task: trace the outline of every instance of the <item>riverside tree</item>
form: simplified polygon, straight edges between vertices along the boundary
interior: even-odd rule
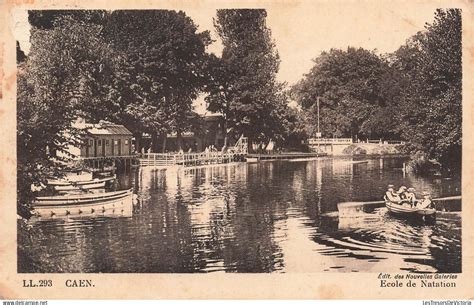
[[[68,91],[62,93],[66,96],[70,94],[74,95],[77,107],[80,111],[80,115],[90,121],[97,121],[103,119],[111,119],[111,114],[118,110],[114,106],[114,100],[110,98],[113,83],[115,66],[114,68],[112,59],[115,55],[109,45],[106,44],[104,35],[108,22],[109,12],[101,10],[44,10],[40,11],[29,11],[29,21],[32,26],[32,55],[39,51],[47,60],[43,63],[35,62],[29,69],[39,68],[39,73],[43,70],[56,69],[52,76],[65,84]],[[55,82],[50,85],[54,90],[61,89]]]
[[[214,22],[217,32],[222,41],[224,47],[221,58],[215,58],[212,63],[213,81],[208,87],[209,95],[206,99],[210,110],[221,112],[224,117],[227,132],[235,138],[243,134],[249,138],[249,145],[253,142],[262,142],[267,143],[271,139],[281,138],[284,130],[284,116],[287,102],[286,97],[282,92],[283,86],[276,79],[280,61],[274,42],[271,37],[271,32],[266,23],[266,10],[244,9],[226,9],[217,11],[217,15]]]
[[[192,102],[204,88],[208,78],[207,67],[208,56],[205,49],[211,42],[209,32],[198,32],[195,24],[185,13],[167,10],[145,10],[143,11],[115,11],[111,13],[106,35],[109,42],[116,55],[115,91],[111,94],[118,103],[119,108],[117,120],[124,122],[134,133],[138,140],[143,132],[149,133],[154,137],[153,146],[156,151],[158,147],[157,136],[161,135],[165,139],[168,132],[176,132],[180,143],[181,133],[191,128],[192,116]]]
[[[304,119],[308,136],[314,136],[316,132],[317,110],[317,98],[320,97],[320,123],[323,136],[328,137],[376,138],[396,136],[396,120],[390,119],[396,117],[396,98],[399,93],[397,76],[385,60],[373,52],[360,48],[349,47],[346,51],[332,48],[329,52],[323,52],[314,61],[314,65],[308,74],[292,88],[292,92],[299,104],[306,112]]]
[[[125,125],[138,135],[145,131],[154,134],[174,131],[178,134],[190,126],[194,119],[191,115],[191,102],[204,87],[206,78],[207,56],[205,49],[210,42],[208,32],[199,33],[191,19],[181,12],[159,10],[151,11],[29,11],[29,19],[31,26],[31,49],[26,59],[19,57],[17,116],[18,126],[18,212],[27,215],[29,203],[34,196],[30,186],[44,184],[46,176],[59,174],[68,161],[68,145],[80,145],[80,132],[70,125],[80,116],[95,122],[103,119]]]
[[[68,14],[54,17],[54,25],[49,26],[42,23],[41,13],[31,10],[29,18],[33,18],[30,41],[32,45],[28,58],[19,64],[17,95],[17,179],[18,212],[27,217],[30,202],[33,195],[31,186],[40,186],[48,175],[54,175],[65,166],[68,159],[68,145],[82,145],[79,139],[80,131],[73,128],[71,124],[82,112],[82,106],[100,97],[102,88],[94,81],[99,78],[101,57],[105,55],[100,39],[101,25],[89,21],[87,26],[82,25],[85,21],[95,19],[100,12],[82,12],[81,16]]]
[[[453,169],[460,168],[462,145],[461,141],[462,115],[462,28],[461,11],[457,9],[450,9],[446,10],[438,9],[435,13],[433,24],[425,24],[426,31],[418,33],[412,37],[394,53],[394,66],[402,72],[405,78],[405,84],[401,101],[401,129],[403,137],[411,143],[413,151],[423,152],[429,158],[438,161],[445,168]]]

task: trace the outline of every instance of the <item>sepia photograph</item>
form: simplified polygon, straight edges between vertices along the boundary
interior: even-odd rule
[[[0,266],[15,276],[17,288],[40,294],[38,287],[98,289],[109,279],[121,284],[104,295],[125,293],[124,286],[138,287],[140,281],[162,281],[166,287],[211,280],[228,287],[237,278],[248,287],[260,282],[259,290],[293,282],[313,298],[349,298],[368,278],[366,296],[373,289],[407,288],[415,281],[421,297],[439,289],[440,295],[449,295],[450,291],[468,291],[465,281],[472,274],[471,253],[472,234],[465,230],[471,212],[462,199],[471,147],[465,137],[470,135],[472,104],[466,107],[466,60],[470,22],[472,15],[466,4],[428,1],[410,5],[404,2],[302,1],[224,3],[209,1],[185,4],[169,1],[162,4],[92,6],[13,4],[8,10],[9,37],[4,50],[5,61],[16,59],[4,73],[3,93],[11,120],[2,121],[2,134],[12,134],[3,144],[2,158],[12,171],[1,170],[2,203],[10,210],[3,234],[8,234],[13,241],[0,244],[0,253],[13,252]],[[318,281],[304,284],[301,274]],[[184,290],[183,295],[197,295],[191,290]],[[162,295],[182,295],[168,290]]]
[[[361,272],[393,271],[461,273],[461,138],[462,72],[461,9],[451,8],[432,11],[427,19],[419,21],[422,29],[396,39],[402,43],[390,52],[358,45],[334,46],[310,55],[302,75],[280,74],[284,61],[303,54],[297,50],[291,57],[281,56],[266,9],[217,9],[202,28],[185,10],[30,10],[17,13],[25,28],[17,43],[17,152],[18,272],[167,273],[212,272],[266,273],[271,272]]]

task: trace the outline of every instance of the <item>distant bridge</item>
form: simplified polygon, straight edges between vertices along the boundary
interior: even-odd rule
[[[310,150],[323,152],[328,154],[337,155],[341,155],[344,149],[353,144],[363,147],[365,146],[372,147],[379,145],[395,145],[406,144],[402,141],[388,140],[369,140],[357,142],[354,142],[352,138],[310,138],[307,142]]]

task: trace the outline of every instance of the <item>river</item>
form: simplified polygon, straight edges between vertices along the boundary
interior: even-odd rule
[[[369,158],[364,162],[354,162],[350,159],[323,158],[311,161],[242,163],[206,166],[201,168],[161,169],[142,168],[120,175],[118,179],[119,188],[133,187],[140,200],[140,206],[133,214],[119,217],[63,218],[41,221],[18,222],[18,272],[25,272],[187,273],[192,272],[394,272],[399,271],[422,272],[461,272],[461,201],[438,204],[436,223],[428,224],[393,217],[384,207],[377,207],[355,217],[339,218],[337,214],[337,203],[347,201],[380,200],[388,184],[414,186],[419,194],[423,190],[430,191],[436,197],[460,194],[461,179],[423,178],[402,173],[402,158]]]

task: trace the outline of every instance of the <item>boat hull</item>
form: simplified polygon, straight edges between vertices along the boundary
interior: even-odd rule
[[[421,209],[417,211],[417,214],[420,215],[424,215],[426,216],[433,215],[437,212],[436,211],[435,209]]]
[[[127,216],[132,214],[133,208],[133,195],[132,190],[127,190],[125,191],[120,191],[107,193],[78,195],[52,196],[48,197],[39,197],[33,202],[34,214],[40,218],[68,217],[77,216],[102,216],[106,215]]]
[[[432,217],[436,215],[436,209],[421,209],[404,206],[394,202],[386,201],[385,204],[388,210],[393,214],[410,217],[419,217],[428,216]]]

